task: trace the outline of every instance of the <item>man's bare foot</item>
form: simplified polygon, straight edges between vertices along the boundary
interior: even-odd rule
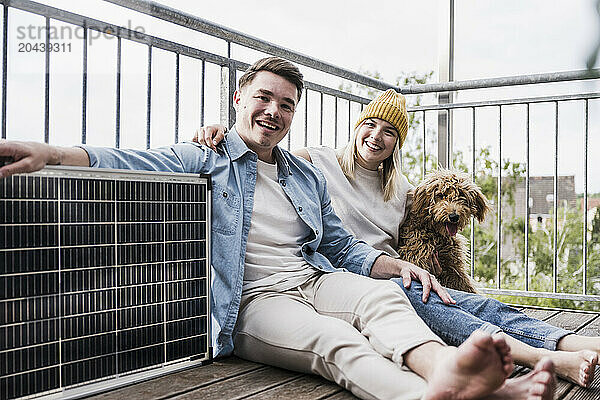
[[[495,392],[489,396],[485,397],[486,400],[493,400],[497,399],[510,400],[552,400],[554,397],[556,382],[554,374],[554,366],[552,362],[549,358],[544,358],[535,366],[534,370],[526,375],[516,378],[506,380],[503,386]]]
[[[596,352],[588,350],[582,350],[576,352],[560,351],[549,352],[549,357],[553,362],[558,375],[576,384],[584,387],[588,387],[594,379],[595,368],[598,363],[598,355]]]
[[[443,400],[478,399],[490,395],[500,388],[512,370],[512,360],[509,347],[501,336],[497,335],[493,337],[481,331],[475,331],[464,343],[457,348],[448,347],[446,351],[446,356],[439,360],[433,361],[437,363],[429,380],[427,392],[424,398],[430,400]]]

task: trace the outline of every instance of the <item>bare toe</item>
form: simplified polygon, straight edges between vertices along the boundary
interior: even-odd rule
[[[512,379],[508,379],[502,387],[491,395],[486,399],[519,400],[552,400],[554,396],[555,388],[554,365],[550,359],[546,358],[537,363],[534,370],[526,375]]]
[[[598,363],[598,356],[595,352],[587,350],[580,351],[574,352],[561,351],[551,352],[550,355],[556,366],[556,373],[563,378],[583,387],[588,387],[594,379],[595,368]]]
[[[489,335],[480,331],[475,331],[459,348],[450,350],[447,357],[439,361],[428,384],[428,390],[425,399],[469,399],[482,398],[489,395],[495,391],[502,385],[506,378],[502,355],[503,340],[497,342]]]

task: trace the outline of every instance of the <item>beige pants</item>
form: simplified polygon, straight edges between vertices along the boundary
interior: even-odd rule
[[[385,280],[376,280],[347,272],[323,274],[310,280],[299,288],[283,292],[263,292],[243,297],[234,339],[235,354],[243,358],[302,372],[317,374],[340,385],[362,399],[420,399],[426,387],[425,381],[414,373],[402,367],[403,354],[415,347],[430,341],[442,342],[424,323],[416,314],[403,291],[396,283]]]

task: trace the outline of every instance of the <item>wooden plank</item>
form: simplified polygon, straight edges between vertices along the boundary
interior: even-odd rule
[[[584,388],[574,385],[572,390],[568,392],[563,399],[566,400],[595,400],[600,399],[600,367],[597,366],[594,380],[590,388]],[[597,315],[593,315],[594,318],[590,322],[576,330],[577,333],[581,335],[592,336],[600,336],[600,317]]]
[[[600,372],[599,368],[596,368],[596,374],[593,382],[590,388],[584,388],[574,385],[573,389],[567,393],[565,397],[561,398],[564,400],[595,400],[600,399]]]
[[[600,316],[597,315],[592,321],[577,331],[578,334],[586,336],[600,336]]]
[[[575,331],[583,327],[591,321],[596,318],[596,314],[586,314],[574,312],[566,311],[562,311],[557,314],[546,320],[550,324],[560,327],[564,329],[571,330]]]
[[[213,364],[189,369],[171,374],[144,382],[91,397],[91,399],[98,400],[128,400],[141,398],[146,399],[159,399],[183,393],[226,379],[238,376],[242,374],[261,369],[266,369],[266,367],[260,364],[243,360],[235,357],[230,357],[224,359],[216,360]]]
[[[553,325],[566,329],[573,330],[580,334],[589,325],[590,333],[595,334],[593,329],[600,330],[600,323],[597,315],[593,314],[581,313],[566,311],[555,312],[551,310],[531,310],[534,311],[545,311],[549,316],[544,320]],[[555,399],[569,399],[573,396],[585,396],[576,398],[580,399],[596,399],[600,398],[596,395],[594,390],[582,388],[565,380],[558,378]],[[515,375],[520,376],[530,371],[529,369],[521,367]],[[597,371],[593,384],[597,384],[600,379],[600,375]],[[592,397],[586,397],[588,393],[593,394]],[[535,314],[540,315],[540,313]]]
[[[536,309],[530,308],[526,308],[521,311],[530,317],[535,318],[541,320],[545,320],[559,313],[561,311],[552,310]]]
[[[326,397],[327,400],[358,400],[359,398],[355,396],[350,392],[346,391],[344,391],[329,397]]]
[[[570,392],[575,385],[561,378],[557,378],[557,384],[554,399],[561,399],[566,393]],[[519,377],[531,372],[531,369],[525,367],[517,366],[513,372],[511,378]]]
[[[343,391],[343,389],[334,383],[327,380],[319,376],[313,375],[304,375],[299,378],[285,384],[245,398],[249,400],[281,399],[310,400],[325,398]]]
[[[207,400],[238,399],[262,392],[289,382],[301,376],[299,373],[272,367],[267,367],[215,383],[186,393],[172,398],[179,399],[198,399]]]

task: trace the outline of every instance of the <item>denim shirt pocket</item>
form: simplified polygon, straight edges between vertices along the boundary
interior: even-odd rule
[[[236,231],[239,219],[240,209],[240,198],[236,192],[213,182],[213,210],[212,227],[213,231],[226,235],[233,235]]]

